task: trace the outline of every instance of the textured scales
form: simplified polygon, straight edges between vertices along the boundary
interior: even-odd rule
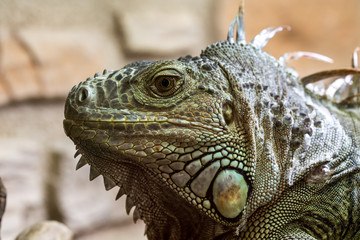
[[[149,239],[360,239],[360,207],[359,202],[360,174],[360,127],[359,72],[356,55],[352,68],[314,74],[302,80],[304,85],[335,75],[347,76],[348,80],[342,80],[331,88],[310,91],[301,84],[295,71],[286,67],[286,62],[304,56],[330,61],[321,55],[301,52],[286,54],[278,60],[262,51],[268,40],[282,28],[270,28],[261,32],[250,44],[245,43],[241,8],[238,16],[231,24],[227,41],[216,43],[207,47],[199,57],[186,56],[175,60],[134,62],[116,71],[104,71],[72,88],[66,101],[64,126],[66,134],[72,139],[82,156],[77,168],[82,167],[86,163],[90,165],[90,180],[102,174],[107,190],[117,185],[121,188],[116,198],[126,195],[126,213],[135,205],[134,220],[142,219],[146,224],[146,234]],[[237,22],[236,39],[232,30]]]

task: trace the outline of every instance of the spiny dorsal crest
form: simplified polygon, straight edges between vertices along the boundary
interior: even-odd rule
[[[337,104],[349,106],[360,106],[360,70],[358,62],[358,53],[360,49],[358,46],[354,51],[352,59],[352,64],[351,68],[336,69],[318,72],[302,78],[300,82],[315,94],[321,97],[326,98]],[[246,42],[243,16],[244,14],[244,3],[241,1],[237,15],[231,23],[228,30],[227,39],[227,43],[246,44]],[[251,45],[260,50],[264,48],[270,39],[275,36],[275,34],[283,30],[290,30],[290,26],[281,26],[279,27],[272,27],[262,30],[250,43]],[[334,60],[320,54],[309,52],[298,51],[294,52],[286,53],[278,60],[284,65],[294,60],[305,57],[330,63]],[[321,84],[313,84],[328,78],[335,78],[326,88]]]

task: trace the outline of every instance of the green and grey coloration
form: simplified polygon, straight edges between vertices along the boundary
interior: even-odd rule
[[[360,102],[359,98],[360,72],[355,61],[352,69],[318,73],[301,80],[306,84],[334,75],[351,75],[353,81],[340,80],[321,96],[303,87],[295,71],[286,67],[286,61],[303,55],[318,56],[305,53],[286,54],[279,60],[262,51],[268,40],[283,28],[265,29],[250,43],[245,43],[241,11],[230,27],[228,40],[208,46],[199,57],[182,57],[176,60],[153,61],[141,61],[130,64],[117,71],[104,71],[72,88],[66,101],[64,126],[66,134],[72,139],[81,155],[77,168],[90,164],[90,181],[102,174],[107,191],[116,186],[120,187],[118,198],[126,194],[126,210],[128,214],[134,205],[134,220],[141,219],[147,224],[146,234],[149,239],[360,239]],[[232,34],[236,22],[236,42]],[[341,97],[347,88],[346,98]]]

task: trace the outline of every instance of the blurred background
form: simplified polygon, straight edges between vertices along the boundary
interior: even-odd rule
[[[104,68],[117,69],[130,62],[142,59],[170,59],[189,54],[196,55],[209,44],[226,39],[226,35],[229,24],[236,14],[239,0],[131,0],[80,0],[76,1],[64,0],[0,0],[0,174],[8,191],[8,203],[1,230],[3,239],[12,239],[24,228],[45,219],[53,219],[63,222],[75,232],[75,240],[101,239],[105,240],[124,239],[143,239],[144,225],[140,220],[136,225],[125,212],[125,197],[115,202],[116,189],[106,192],[100,177],[89,183],[87,166],[75,172],[76,160],[72,159],[75,149],[72,142],[64,135],[62,125],[64,100],[71,87],[97,72],[102,72]],[[336,60],[333,64],[322,63],[314,60],[302,59],[291,64],[302,76],[324,69],[350,67],[352,53],[356,46],[360,46],[360,0],[295,0],[291,1],[275,0],[253,0],[245,2],[245,23],[248,42],[265,27],[290,25],[292,30],[279,33],[264,50],[277,57],[286,52],[301,50],[320,53]]]

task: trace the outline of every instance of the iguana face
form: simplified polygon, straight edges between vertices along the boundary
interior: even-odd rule
[[[138,62],[128,65],[117,71],[106,72],[102,75],[98,74],[74,87],[67,98],[64,125],[66,133],[74,142],[92,170],[100,173],[109,180],[120,186],[124,181],[117,172],[126,170],[131,174],[138,169],[142,169],[153,178],[157,178],[164,189],[168,188],[214,220],[228,224],[238,221],[245,206],[252,187],[254,158],[247,133],[237,118],[228,80],[225,73],[217,63],[204,56],[202,57],[187,57],[176,60],[153,62]],[[123,167],[128,164],[133,165],[132,171]]]

